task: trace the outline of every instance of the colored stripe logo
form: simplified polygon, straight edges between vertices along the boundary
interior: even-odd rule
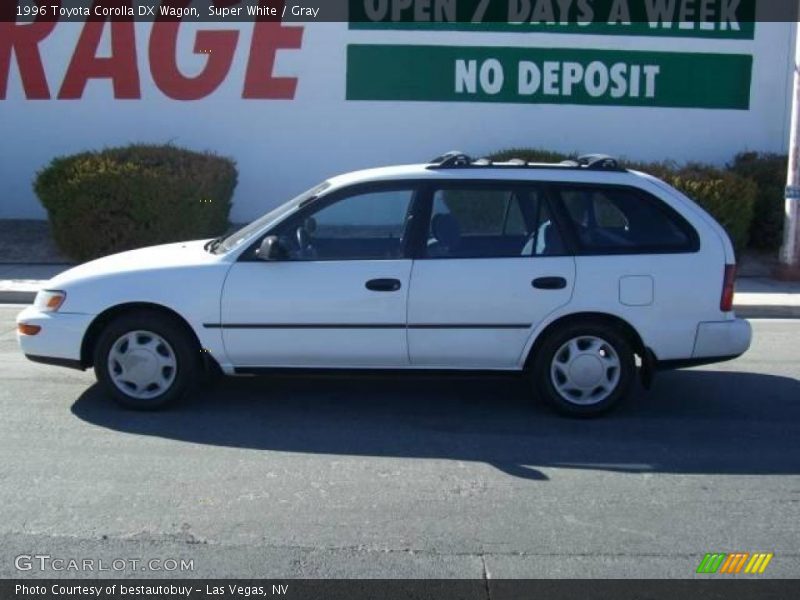
[[[771,553],[707,553],[702,560],[695,572],[702,574],[737,574],[741,573],[750,574],[763,574],[775,554]]]

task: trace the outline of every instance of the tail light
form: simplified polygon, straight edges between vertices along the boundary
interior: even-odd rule
[[[722,291],[720,303],[720,310],[723,312],[729,312],[733,310],[733,304],[735,285],[736,265],[725,265]]]

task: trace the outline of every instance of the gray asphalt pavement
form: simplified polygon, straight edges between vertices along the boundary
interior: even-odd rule
[[[0,577],[121,576],[152,577],[691,577],[705,552],[774,552],[764,577],[799,577],[800,568],[800,321],[755,321],[755,346],[741,359],[721,365],[660,374],[651,393],[638,390],[628,407],[602,420],[568,421],[529,401],[525,383],[513,378],[271,378],[223,380],[172,411],[150,414],[124,412],[105,401],[91,374],[28,363],[16,348],[13,317],[21,307],[0,307]],[[48,555],[53,559],[95,560],[93,571],[40,569],[34,558],[30,571],[17,571],[18,555]],[[169,572],[129,566],[131,559],[193,561],[193,570]],[[113,559],[127,561],[122,570],[114,571]],[[108,571],[97,571],[101,559]]]

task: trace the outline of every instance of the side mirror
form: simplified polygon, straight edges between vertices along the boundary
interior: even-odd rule
[[[279,260],[287,257],[286,251],[281,245],[277,236],[267,236],[262,241],[256,252],[256,258],[260,260],[266,261]]]

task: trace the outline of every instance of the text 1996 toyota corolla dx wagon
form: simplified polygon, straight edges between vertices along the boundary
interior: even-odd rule
[[[86,263],[56,276],[18,318],[19,343],[31,360],[86,369],[91,366],[110,395],[127,407],[155,408],[185,395],[207,367],[229,374],[252,374],[277,369],[364,369],[521,371],[529,375],[537,395],[564,413],[588,416],[606,411],[627,395],[638,369],[646,386],[656,369],[709,363],[739,356],[750,346],[751,326],[733,314],[734,251],[725,230],[694,202],[657,178],[620,168],[613,158],[595,155],[559,164],[497,163],[450,152],[427,164],[381,168],[342,175],[324,182],[227,237],[133,250]]]

